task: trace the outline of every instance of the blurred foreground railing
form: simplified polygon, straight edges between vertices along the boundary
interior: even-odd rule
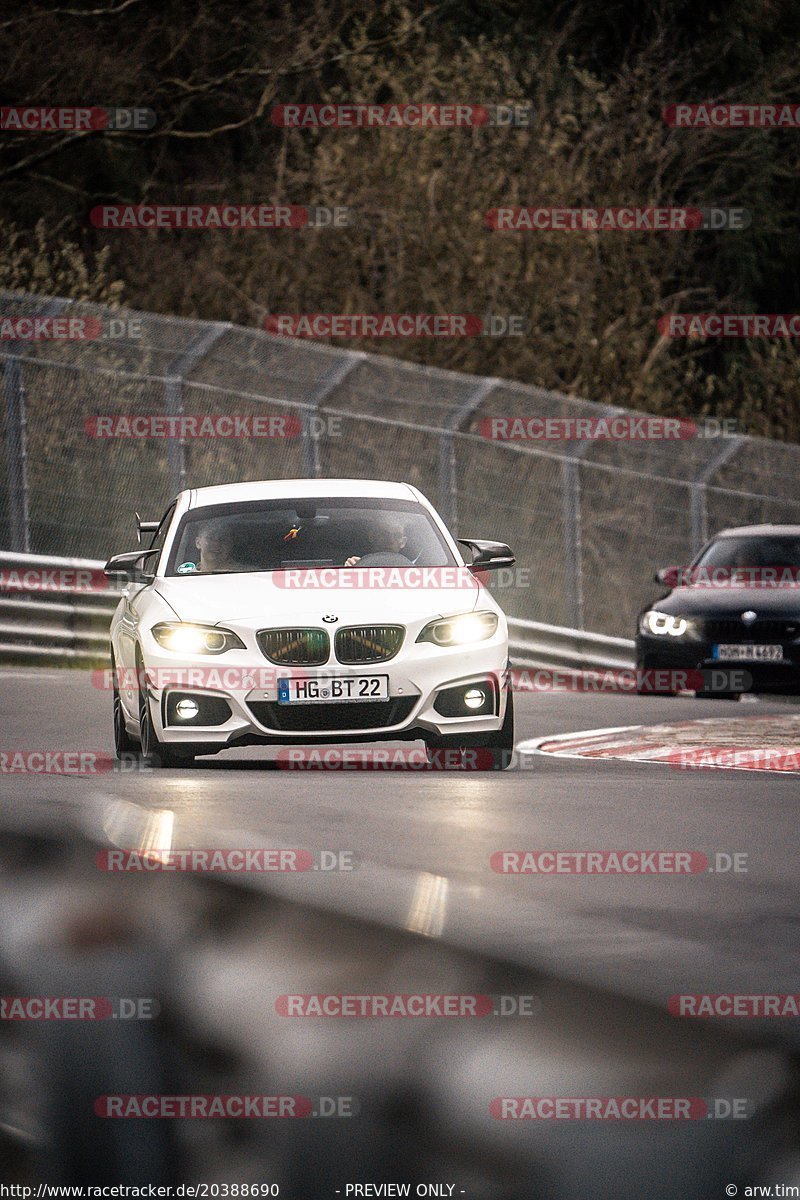
[[[60,800],[28,807],[25,818],[0,813],[0,988],[4,996],[145,997],[152,1020],[0,1020],[0,1168],[15,1184],[273,1184],[282,1200],[341,1195],[354,1180],[370,1180],[374,1195],[468,1196],[471,1200],[569,1200],[575,1197],[710,1200],[732,1183],[796,1179],[797,1079],[792,1030],[767,1031],[756,1022],[680,1021],[667,1013],[665,996],[656,1004],[571,979],[562,959],[554,970],[536,937],[528,954],[511,948],[494,913],[492,949],[482,948],[478,930],[460,938],[451,925],[459,882],[416,873],[370,869],[368,864],[334,882],[321,875],[203,875],[156,871],[117,874],[97,870],[96,852],[110,845],[152,850],[155,811],[106,796],[66,813]],[[113,1120],[96,1112],[98,1096],[158,1097],[277,1096],[308,1098],[308,1117],[298,1120]],[[279,997],[332,996],[490,996],[498,1019],[306,1019],[284,1014]],[[692,1097],[694,1120],[498,1120],[498,1097]],[[198,826],[189,830],[193,843],[220,844],[220,833]],[[396,900],[394,919],[387,919],[376,896]],[[747,1111],[731,1120],[732,1102],[741,1099]],[[437,1181],[443,1190],[416,1191],[426,1181]]]

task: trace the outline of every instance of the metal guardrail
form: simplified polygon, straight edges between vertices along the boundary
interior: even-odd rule
[[[79,571],[95,580],[102,577],[103,563],[98,560],[62,558],[0,552],[0,664],[56,661],[65,665],[88,665],[107,659],[108,627],[120,594],[111,581],[101,591],[58,586],[58,575]],[[620,669],[633,667],[633,641],[541,623],[511,618],[509,623],[512,664],[519,667],[579,669]],[[51,587],[40,575],[46,571],[56,576]]]
[[[543,668],[620,670],[633,668],[635,664],[633,639],[627,639],[526,620],[509,618],[510,648],[512,663],[520,667]]]
[[[87,666],[107,660],[110,621],[119,598],[119,591],[109,579],[101,591],[91,587],[69,586],[69,577],[74,574],[78,585],[84,578],[93,582],[102,577],[103,563],[95,560],[41,556],[0,552],[0,664],[30,664],[55,662],[61,665]]]

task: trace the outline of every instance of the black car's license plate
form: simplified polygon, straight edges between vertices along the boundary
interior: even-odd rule
[[[726,644],[715,644],[713,655],[714,659],[720,661],[782,661],[784,657],[782,645],[770,644]]]

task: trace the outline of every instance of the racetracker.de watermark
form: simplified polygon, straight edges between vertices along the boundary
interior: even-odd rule
[[[622,414],[598,418],[541,416],[523,417],[512,415],[489,416],[481,419],[478,429],[481,436],[493,441],[669,441],[722,438],[740,436],[741,430],[733,419],[720,420],[712,418],[701,421],[630,414]]]
[[[222,203],[213,205],[127,204],[94,206],[89,215],[90,222],[95,228],[120,230],[159,229],[187,231],[298,230],[309,228],[348,228],[352,222],[352,210],[345,206],[307,206]]]
[[[0,314],[0,341],[94,341],[137,340],[143,337],[142,321],[138,318],[108,318],[69,316],[13,316]]]
[[[755,589],[794,588],[800,586],[800,566],[702,566],[677,566],[665,569],[662,575],[665,586],[676,587]]]
[[[481,316],[467,313],[332,313],[272,314],[265,316],[263,328],[274,336],[317,339],[334,338],[446,339],[466,337],[522,337],[529,331],[529,321],[522,314],[490,314]]]
[[[390,129],[442,129],[488,127],[530,127],[533,122],[533,105],[526,103],[496,104],[434,103],[417,101],[393,104],[345,103],[292,103],[273,106],[270,115],[271,123],[282,128],[321,129],[351,129],[355,128]]]
[[[657,328],[662,337],[673,339],[734,338],[738,339],[765,338],[791,339],[800,337],[800,314],[737,314],[707,313],[699,314],[678,313],[660,316],[657,322]]]
[[[290,568],[274,572],[272,579],[274,586],[288,590],[392,590],[465,589],[473,593],[476,581],[485,587],[497,590],[516,588],[528,589],[531,585],[530,568],[500,568],[495,571],[483,571],[465,566],[430,567],[426,566],[392,567],[352,567]]]
[[[752,1114],[753,1104],[746,1098],[713,1097],[596,1096],[592,1097],[536,1096],[517,1096],[513,1097],[495,1097],[489,1104],[490,1115],[497,1120],[532,1120],[551,1121],[574,1120],[602,1120],[625,1121],[658,1120],[745,1119]]]
[[[397,1018],[406,1019],[429,1018],[478,1018],[494,1016],[507,1017],[536,1016],[540,1008],[540,1001],[531,994],[475,994],[405,993],[343,994],[283,994],[275,1000],[275,1010],[278,1016],[308,1018]]]
[[[215,873],[299,873],[311,871],[332,872],[351,872],[357,868],[356,854],[351,850],[276,848],[231,848],[227,847],[180,849],[172,847],[164,850],[148,850],[112,849],[100,851],[95,855],[95,864],[100,871],[115,873],[157,873],[162,872]]]
[[[699,208],[685,207],[677,208],[638,207],[573,208],[559,207],[513,207],[488,209],[483,216],[487,228],[497,232],[544,231],[575,232],[607,232],[611,231],[634,232],[671,232],[697,230],[703,227],[703,213]]]
[[[92,593],[108,591],[111,582],[103,572],[95,568],[68,567],[60,568],[38,568],[25,567],[0,570],[0,591],[72,593]]]
[[[667,1007],[670,1014],[676,1017],[716,1017],[754,1019],[771,1018],[797,1018],[800,1014],[800,993],[703,993],[699,994],[677,994],[669,997]]]
[[[171,667],[146,667],[139,669],[127,667],[99,668],[92,670],[90,677],[91,686],[96,690],[109,691],[116,685],[119,690],[130,691],[140,690],[143,675],[148,689],[158,692],[167,689],[222,691],[259,690],[276,690],[281,678],[310,678],[307,672],[292,668],[220,666],[183,666],[179,664]]]
[[[276,692],[283,684],[292,681],[310,682],[321,678],[317,670],[298,667],[284,667],[186,666],[177,665],[168,667],[148,667],[139,669],[127,667],[99,668],[92,671],[90,677],[91,686],[96,690],[109,691],[116,685],[120,691],[136,691],[141,688],[143,680],[150,691],[172,690],[217,692],[250,691]],[[503,682],[499,676],[491,677],[499,688]]]
[[[151,1020],[158,1016],[161,1007],[155,997],[63,996],[1,996],[0,1001],[0,1021],[31,1021],[54,1020],[74,1021],[119,1019],[124,1020]]]
[[[448,771],[481,771],[491,769],[494,764],[494,753],[488,748],[462,749],[458,748],[424,749],[397,747],[377,749],[333,746],[329,747],[287,747],[279,750],[275,760],[277,768],[285,770],[336,771],[416,771],[425,772]]]
[[[671,208],[641,207],[585,208],[499,207],[488,210],[484,215],[484,225],[493,232],[588,232],[673,233],[677,232],[737,230],[748,228],[752,222],[752,214],[745,208],[695,207]]]
[[[0,107],[0,131],[31,133],[86,132],[105,130],[121,130],[129,132],[144,132],[154,127],[157,119],[153,109],[138,107],[123,108],[92,106],[25,106],[7,107]]]
[[[548,850],[519,849],[495,851],[489,859],[491,870],[499,874],[522,875],[674,875],[684,876],[711,873],[747,873],[747,854],[743,852],[734,855],[727,852],[707,853],[695,850],[608,850],[602,849],[580,850]]]
[[[126,774],[152,771],[149,762],[134,752],[122,755],[119,759],[103,751],[82,750],[34,749],[0,749],[0,775],[32,775],[93,776],[111,773]]]
[[[582,670],[543,668],[512,668],[510,675],[511,688],[516,692],[575,692],[581,694],[642,694],[661,695],[687,691],[706,693],[720,693],[743,692],[751,690],[753,683],[752,674],[740,668],[678,669],[594,669]]]
[[[96,1098],[93,1107],[95,1115],[102,1118],[139,1119],[208,1119],[219,1118],[240,1119],[244,1118],[269,1119],[349,1118],[358,1115],[360,1107],[357,1097],[351,1095],[339,1096],[220,1094],[169,1095],[161,1094],[106,1094]]]
[[[673,749],[666,765],[688,770],[717,769],[730,769],[793,772],[800,772],[800,748],[791,745],[763,747],[743,746],[712,746],[708,745]]]
[[[196,439],[294,439],[299,437],[324,438],[342,437],[342,417],[334,414],[328,415],[301,416],[293,413],[268,415],[258,414],[169,415],[162,413],[132,416],[121,414],[94,415],[86,419],[84,429],[89,437],[99,439],[125,438],[142,439],[162,438],[187,440]]]
[[[673,128],[699,128],[730,129],[753,128],[763,129],[800,128],[800,104],[790,102],[759,104],[733,103],[727,104],[706,102],[702,103],[677,103],[666,106],[662,112],[663,122]]]
[[[31,749],[17,749],[15,750],[0,750],[0,774],[70,775],[79,776],[105,774],[114,769],[115,761],[106,752],[81,750]]]

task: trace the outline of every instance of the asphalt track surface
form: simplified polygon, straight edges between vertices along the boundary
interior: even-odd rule
[[[249,748],[208,758],[192,769],[119,771],[89,776],[3,774],[0,781],[5,816],[60,826],[79,820],[101,839],[112,829],[112,844],[140,846],[160,830],[172,847],[292,847],[351,851],[355,871],[261,877],[248,882],[345,912],[452,939],[459,944],[664,1006],[675,992],[800,992],[800,953],[796,837],[800,789],[797,776],[730,771],[669,769],[646,763],[533,758],[527,768],[487,774],[404,771],[288,771],[275,769],[274,751]],[[111,750],[110,693],[94,689],[87,670],[0,670],[0,750]],[[578,730],[701,718],[787,713],[785,702],[761,700],[736,706],[723,701],[541,693],[517,696],[517,741]],[[489,857],[498,850],[683,850],[746,855],[746,872],[710,871],[692,875],[502,875],[492,870]]]

